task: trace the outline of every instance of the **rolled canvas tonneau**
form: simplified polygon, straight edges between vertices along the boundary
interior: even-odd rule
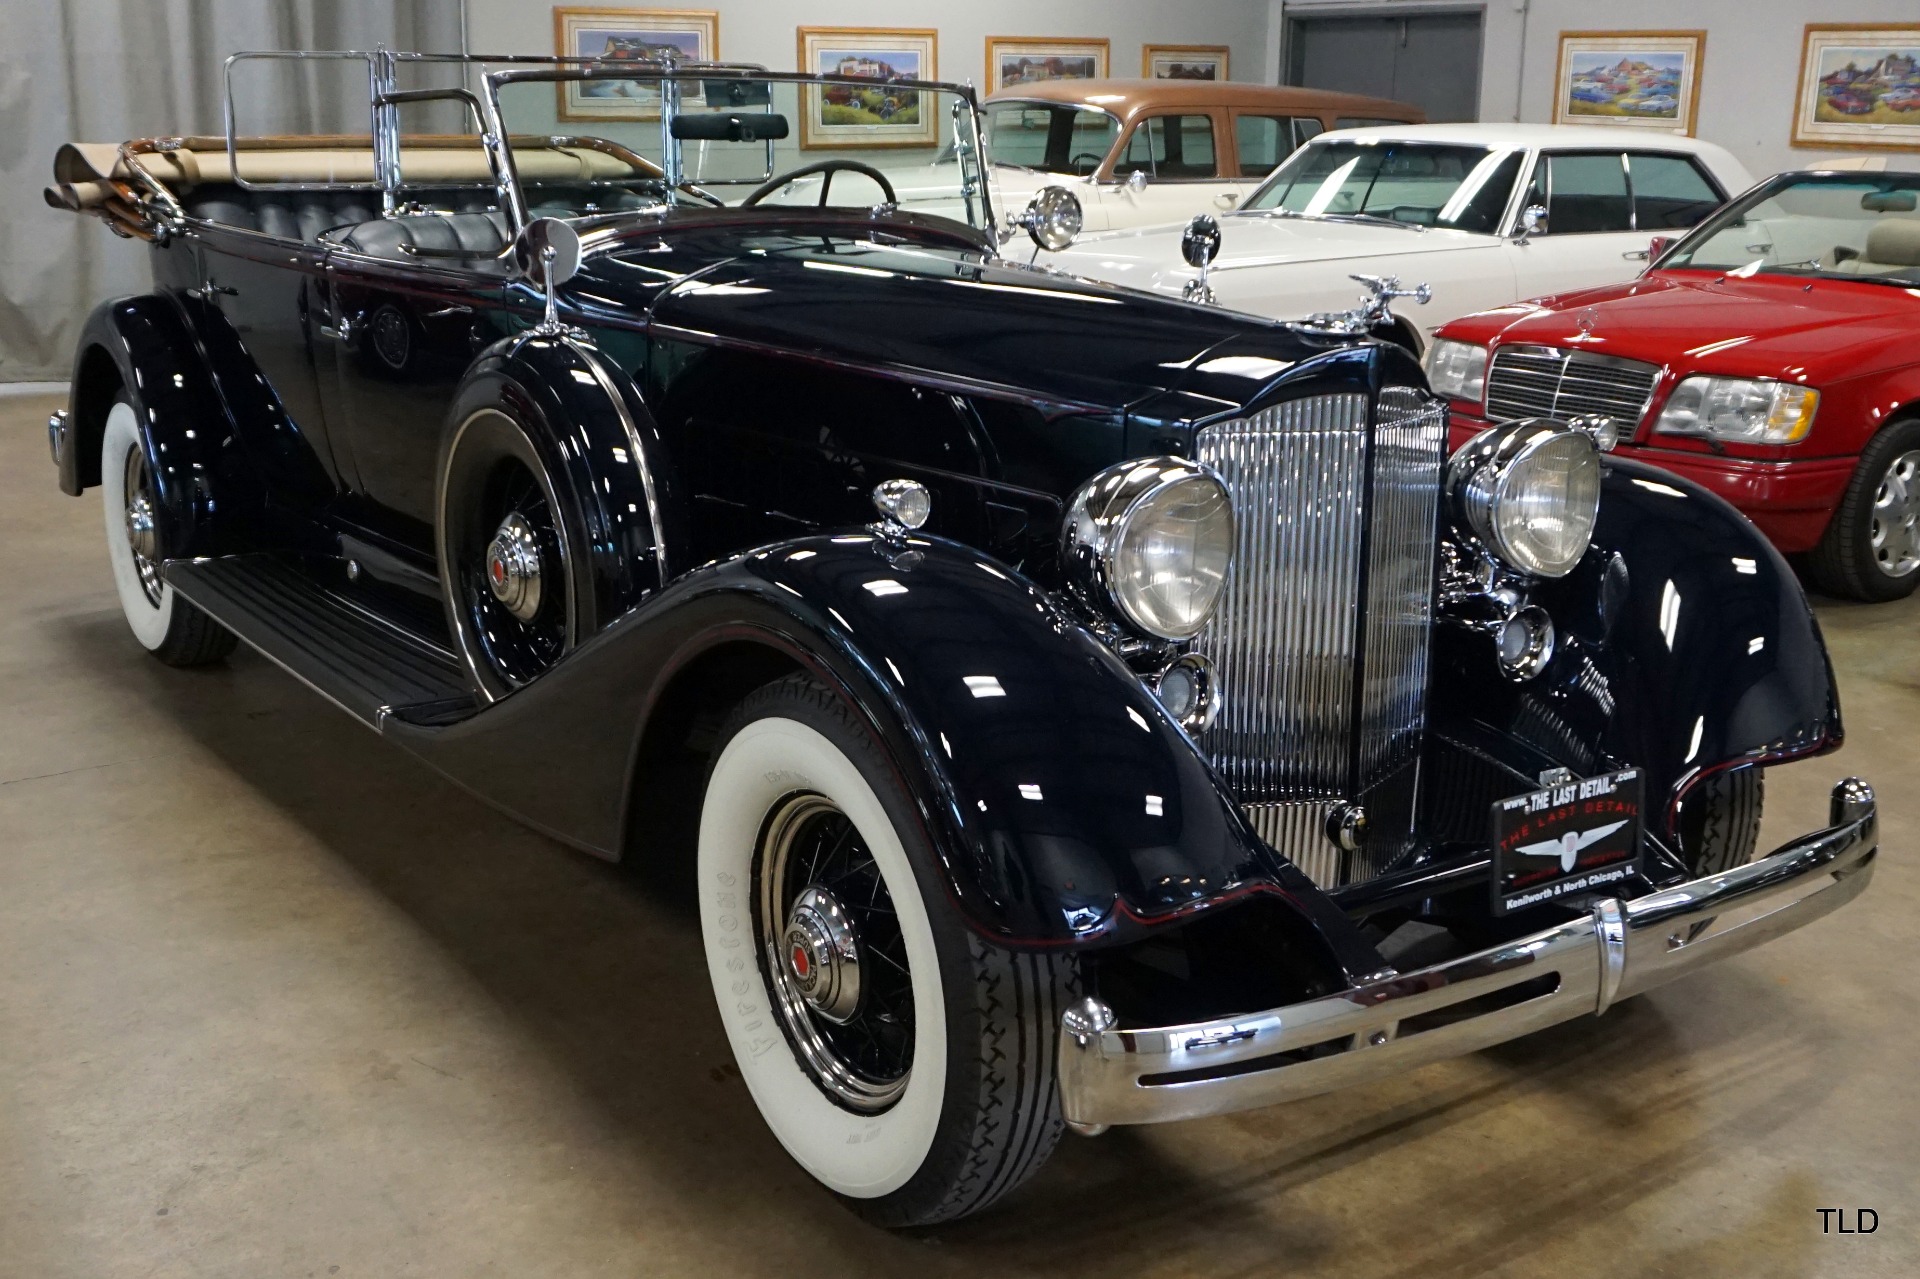
[[[342,136],[248,138],[240,141],[230,156],[224,137],[188,137],[173,149],[128,152],[118,143],[70,142],[59,147],[54,160],[54,184],[44,191],[49,206],[70,211],[93,212],[129,197],[134,165],[176,194],[202,184],[244,181],[257,184],[342,185],[372,186],[376,183],[375,153],[366,139]],[[550,183],[605,181],[631,177],[635,171],[658,172],[641,156],[638,166],[607,151],[568,144],[565,140],[530,137],[513,139],[514,161],[523,181]],[[409,185],[490,184],[495,178],[477,138],[404,138],[400,150],[401,172]]]

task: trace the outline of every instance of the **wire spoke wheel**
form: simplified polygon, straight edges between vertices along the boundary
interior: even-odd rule
[[[144,453],[138,448],[127,451],[124,469],[124,517],[128,542],[141,589],[150,603],[158,607],[162,601],[161,557],[159,548],[157,503]]]
[[[790,1045],[814,1081],[835,1104],[859,1113],[879,1113],[892,1105],[906,1088],[913,1061],[914,1019],[911,967],[894,905],[873,855],[850,819],[822,794],[802,793],[787,797],[768,815],[755,859],[756,938],[763,973]]]

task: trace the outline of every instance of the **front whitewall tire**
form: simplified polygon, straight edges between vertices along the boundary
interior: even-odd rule
[[[946,1022],[938,956],[930,920],[907,855],[880,800],[854,763],[819,731],[792,719],[762,718],[745,726],[729,741],[713,767],[703,807],[698,848],[700,915],[710,974],[727,1036],[750,1093],[780,1143],[812,1176],[839,1193],[855,1199],[877,1198],[902,1188],[924,1164],[939,1125],[945,1089]],[[800,1063],[771,1004],[756,948],[752,898],[753,862],[765,816],[796,791],[822,794],[850,819],[870,851],[894,902],[911,968],[915,1017],[913,1064],[903,1095],[880,1114],[858,1115],[831,1102]]]

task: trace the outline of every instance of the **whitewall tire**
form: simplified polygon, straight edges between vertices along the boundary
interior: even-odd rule
[[[1064,956],[1015,954],[983,943],[962,925],[923,869],[931,864],[908,797],[901,792],[877,740],[845,703],[818,683],[796,675],[752,693],[723,730],[704,798],[698,844],[699,908],[706,956],[721,1017],[748,1091],[777,1139],[807,1172],[871,1219],[887,1225],[922,1225],[974,1212],[1026,1178],[1049,1155],[1061,1131],[1054,1071],[1059,1014],[1073,994],[1073,962]]]
[[[232,651],[236,638],[195,606],[183,600],[160,577],[165,555],[161,532],[159,504],[142,444],[138,415],[126,398],[115,401],[104,424],[100,470],[105,536],[118,599],[131,631],[143,647],[169,665],[194,666],[218,661]]]

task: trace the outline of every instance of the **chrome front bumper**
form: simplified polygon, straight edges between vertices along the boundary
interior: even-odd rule
[[[1625,902],[1610,897],[1595,902],[1589,916],[1483,951],[1413,972],[1398,973],[1319,999],[1231,1019],[1151,1029],[1116,1029],[1113,1012],[1094,998],[1077,1002],[1062,1017],[1060,1084],[1064,1117],[1074,1129],[1091,1134],[1111,1125],[1173,1121],[1236,1111],[1324,1093],[1480,1049],[1586,1014],[1799,928],[1851,901],[1870,883],[1877,850],[1877,816],[1872,790],[1860,779],[1846,779],[1832,792],[1830,825],[1747,865]],[[1696,926],[1737,913],[1695,936]]]

